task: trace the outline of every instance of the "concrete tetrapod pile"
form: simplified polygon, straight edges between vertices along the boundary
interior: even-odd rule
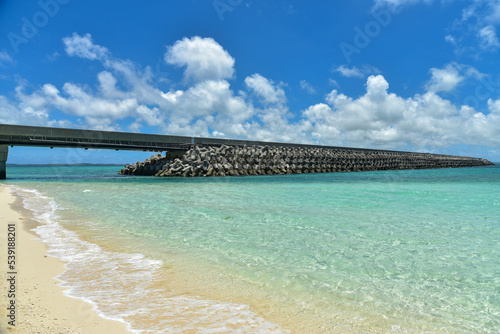
[[[217,146],[193,146],[183,154],[172,155],[168,151],[165,157],[160,154],[155,155],[143,162],[128,165],[119,172],[124,175],[138,175],[174,177],[217,176],[264,175],[363,171],[417,169],[468,167],[493,165],[486,159],[423,153],[419,153],[355,149],[284,146],[229,146],[225,145]]]

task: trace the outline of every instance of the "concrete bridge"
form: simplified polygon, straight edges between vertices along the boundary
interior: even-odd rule
[[[188,149],[190,144],[194,143],[194,138],[189,137],[131,133],[103,131],[56,128],[32,126],[24,126],[0,124],[0,179],[6,178],[6,163],[8,155],[8,146],[23,146],[59,148],[107,149],[118,150],[129,150],[159,152],[168,151],[173,152],[178,151],[183,152]]]
[[[320,146],[266,142],[223,139],[196,137],[162,135],[104,131],[28,126],[0,124],[0,179],[6,179],[6,165],[8,154],[8,146],[22,146],[62,148],[104,149],[161,152],[169,152],[169,156],[173,157],[184,154],[193,144],[201,146],[217,146],[226,145],[230,146],[261,145],[296,147],[308,146],[313,147],[324,147]]]
[[[161,152],[168,152],[162,159],[165,163],[184,156],[190,150],[194,147],[211,149],[225,147],[265,147],[276,148],[280,152],[285,149],[291,154],[308,155],[311,150],[320,150],[326,154],[325,159],[334,159],[354,153],[363,158],[367,156],[374,157],[383,154],[398,157],[415,155],[411,152],[380,150],[299,144],[210,138],[148,134],[74,129],[0,124],[0,179],[6,179],[6,165],[8,154],[8,146],[58,147],[72,148],[126,150]],[[439,155],[419,154],[421,158],[425,159],[439,156],[443,159],[448,160],[452,158],[454,167],[460,167],[463,162],[457,163],[457,158]],[[458,159],[464,162],[463,166],[483,165],[483,159],[471,158]],[[231,150],[221,150],[228,155],[234,155]],[[314,159],[322,159],[322,155]],[[408,164],[408,168],[412,168],[412,164]],[[353,156],[350,161],[356,158]]]

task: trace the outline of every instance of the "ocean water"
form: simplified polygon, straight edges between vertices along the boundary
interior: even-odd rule
[[[49,247],[49,254],[65,261],[67,270],[58,277],[67,294],[90,302],[102,316],[124,322],[137,333],[500,333],[500,165],[488,167],[452,169],[243,177],[176,179],[117,175],[120,166],[39,167],[8,167],[8,179],[1,182],[23,198],[25,207],[33,211],[39,223],[34,230]]]

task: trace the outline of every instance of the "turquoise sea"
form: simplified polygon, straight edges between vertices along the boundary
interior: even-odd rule
[[[92,303],[102,316],[125,322],[132,331],[141,333],[500,333],[500,168],[499,164],[489,167],[452,169],[242,177],[198,178],[191,179],[118,176],[118,166],[78,166],[8,167],[8,179],[2,182],[23,199],[25,207],[33,211],[39,225],[34,230],[49,247],[49,254],[65,260],[67,270],[58,277],[61,285],[69,287],[66,293]]]

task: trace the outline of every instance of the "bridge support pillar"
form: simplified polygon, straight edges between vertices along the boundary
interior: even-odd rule
[[[6,165],[8,154],[8,146],[4,145],[0,145],[0,179],[6,179]]]

